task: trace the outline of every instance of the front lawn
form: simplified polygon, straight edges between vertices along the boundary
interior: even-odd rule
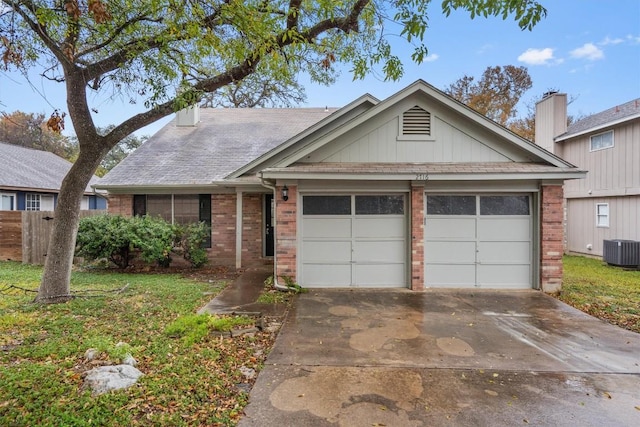
[[[640,271],[631,271],[618,267],[610,266],[598,259],[576,256],[564,256],[564,277],[562,291],[557,298],[593,316],[632,331],[640,333]]]
[[[220,322],[202,321],[193,314],[225,286],[225,280],[218,280],[215,272],[187,277],[177,274],[127,274],[115,272],[73,272],[71,289],[78,297],[67,303],[43,306],[32,303],[35,293],[23,289],[37,290],[42,268],[0,261],[0,426],[87,426],[91,425],[110,426],[155,425],[162,426],[235,425],[246,403],[252,379],[245,373],[260,369],[274,338],[273,333],[262,331],[233,338],[209,333],[214,324],[230,325],[247,323],[246,319],[233,319]],[[144,375],[137,384],[126,390],[95,396],[82,387],[84,373],[95,366],[120,363],[127,352],[138,360],[138,368]],[[98,360],[85,361],[85,353],[90,347],[99,350]]]

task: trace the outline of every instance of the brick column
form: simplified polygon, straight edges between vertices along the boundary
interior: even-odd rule
[[[133,216],[133,195],[127,194],[108,194],[108,213],[114,215],[120,215],[124,216],[129,217]]]
[[[213,265],[235,265],[236,235],[236,194],[213,194],[211,206],[212,224],[212,246],[209,252],[209,258]]]
[[[275,200],[276,210],[276,239],[275,243],[276,259],[276,270],[278,277],[284,276],[288,276],[297,281],[297,201],[298,197],[297,192],[297,186],[288,186],[288,201],[283,201],[280,195],[282,187],[277,188]]]
[[[423,290],[425,281],[424,270],[424,187],[419,186],[411,188],[411,290]]]
[[[541,271],[540,276],[542,291],[549,293],[556,293],[561,290],[563,273],[562,259],[563,253],[563,187],[559,185],[542,186],[541,215]]]

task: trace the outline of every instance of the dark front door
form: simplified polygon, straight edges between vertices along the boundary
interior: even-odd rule
[[[264,198],[265,226],[265,256],[270,257],[274,256],[274,202],[272,194],[266,194]]]

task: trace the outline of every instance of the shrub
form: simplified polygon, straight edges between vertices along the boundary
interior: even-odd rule
[[[83,257],[91,261],[104,258],[108,259],[119,267],[124,269],[128,266],[132,256],[132,236],[130,227],[128,225],[128,219],[121,216],[105,215],[92,216],[83,218],[80,222],[76,242],[76,255]]]
[[[176,227],[176,241],[184,259],[190,262],[192,266],[197,268],[202,266],[208,261],[207,252],[203,245],[210,232],[210,228],[203,222],[200,222]]]
[[[145,261],[151,263],[156,263],[160,266],[167,267],[171,264],[171,251],[174,245],[175,235],[175,227],[166,221],[159,217],[143,216],[145,217],[135,217],[130,219],[130,225],[132,232],[134,246],[141,251],[139,256]]]
[[[107,259],[123,269],[127,267],[133,257],[133,251],[139,251],[141,259],[149,263],[155,263],[163,267],[168,267],[172,260],[171,256],[172,252],[177,252],[194,267],[201,267],[208,261],[206,249],[202,248],[210,229],[204,222],[179,226],[174,226],[161,218],[148,216],[131,218],[117,215],[100,215],[83,218],[80,222],[77,239],[76,255],[84,257],[88,261]]]

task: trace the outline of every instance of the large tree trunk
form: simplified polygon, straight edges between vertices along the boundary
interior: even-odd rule
[[[67,301],[72,298],[70,291],[70,280],[79,220],[80,206],[86,187],[98,166],[103,154],[100,149],[81,151],[78,158],[63,181],[55,210],[53,228],[50,238],[41,284],[36,298],[36,302],[47,303],[57,303]]]

